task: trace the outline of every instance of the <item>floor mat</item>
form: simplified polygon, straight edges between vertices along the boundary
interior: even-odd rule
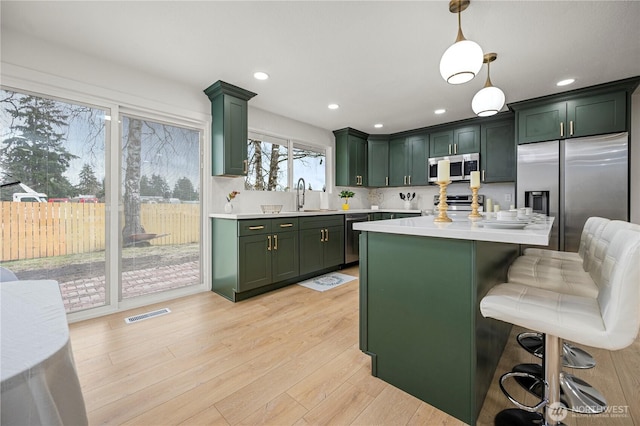
[[[339,273],[333,272],[320,276],[298,283],[299,285],[318,291],[323,292],[339,286],[346,283],[357,279],[357,277]]]

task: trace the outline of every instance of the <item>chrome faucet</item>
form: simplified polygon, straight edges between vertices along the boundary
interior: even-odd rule
[[[301,177],[298,181],[296,185],[296,210],[299,211],[304,206],[305,198],[306,185],[305,180]],[[302,188],[302,201],[300,201],[300,191]]]

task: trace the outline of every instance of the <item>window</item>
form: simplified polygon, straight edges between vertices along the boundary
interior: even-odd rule
[[[109,136],[108,111],[100,108],[3,89],[0,93],[1,98],[0,113],[0,196],[0,265],[11,270],[21,279],[52,279],[58,282],[67,312],[75,312],[106,305],[109,293],[105,275],[106,222],[105,201],[105,146]]]
[[[245,182],[245,189],[250,190],[277,191],[286,191],[295,186],[299,178],[303,178],[306,183],[306,189],[321,191],[326,188],[326,153],[324,148],[317,147],[299,142],[253,132],[249,132],[248,145],[248,156],[249,164],[248,173]]]
[[[298,182],[298,178],[303,178],[306,183],[306,189],[311,190],[322,191],[326,189],[325,176],[326,178],[326,155],[324,150],[299,143],[294,141],[293,146],[293,183]]]

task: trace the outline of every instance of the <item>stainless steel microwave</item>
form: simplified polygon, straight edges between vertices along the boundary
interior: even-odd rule
[[[470,175],[472,171],[478,171],[480,167],[479,157],[479,153],[470,153],[472,154],[453,155],[441,157],[428,158],[428,182],[437,182],[437,165],[438,161],[447,159],[450,163],[450,180],[453,182],[470,180]]]

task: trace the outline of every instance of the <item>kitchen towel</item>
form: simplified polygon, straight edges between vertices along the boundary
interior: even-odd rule
[[[329,197],[327,193],[325,192],[321,192],[320,195],[320,209],[324,210],[328,210],[329,208]]]
[[[321,276],[317,277],[298,283],[299,285],[318,291],[323,292],[341,285],[356,279],[356,277],[349,275],[338,273],[329,273]]]

